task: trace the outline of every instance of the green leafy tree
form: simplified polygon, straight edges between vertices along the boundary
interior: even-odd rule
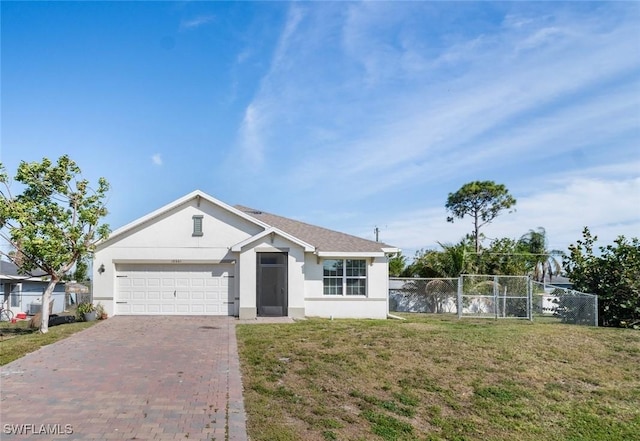
[[[466,254],[469,250],[469,244],[464,240],[456,244],[445,244],[439,243],[441,250],[421,250],[417,252],[413,262],[407,269],[405,275],[411,277],[438,278],[456,278],[461,274],[469,271],[469,263],[465,258]]]
[[[555,275],[559,275],[562,269],[562,264],[555,258],[562,256],[563,252],[556,250],[548,251],[547,243],[546,230],[540,226],[537,230],[530,230],[518,240],[518,244],[522,250],[530,254],[529,261],[531,268],[531,275],[537,281],[544,282],[548,275],[549,281]]]
[[[80,282],[84,282],[89,279],[88,272],[88,264],[86,259],[79,259],[76,263],[75,270],[73,274],[73,280]]]
[[[427,250],[421,249],[415,253],[412,263],[407,266],[402,274],[403,277],[441,277],[438,273],[434,272],[431,267],[427,265],[427,255],[438,252],[434,250]]]
[[[473,220],[473,236],[475,244],[475,252],[480,253],[480,228],[494,220],[502,211],[510,209],[516,204],[516,199],[509,194],[508,190],[504,185],[496,183],[492,181],[474,181],[463,185],[456,193],[449,193],[445,207],[450,212],[451,216],[447,217],[447,222],[453,222],[457,218],[462,219],[469,215]]]
[[[403,254],[399,252],[392,256],[389,260],[389,275],[392,277],[400,277],[403,273],[407,265],[407,257],[403,255]]]
[[[629,240],[620,235],[613,244],[599,247],[599,253],[593,252],[597,236],[593,236],[586,226],[583,231],[583,239],[569,246],[569,254],[563,258],[563,267],[568,277],[576,290],[598,295],[599,317],[600,324],[607,326],[621,326],[640,327],[640,239],[636,238]]]
[[[66,274],[63,278],[63,280],[68,281],[76,281],[81,283],[89,281],[89,262],[90,256],[86,256],[85,258],[78,259],[73,270]]]
[[[16,263],[22,273],[28,274],[38,269],[43,271],[49,276],[49,283],[43,295],[41,333],[48,332],[49,303],[56,284],[73,268],[74,264],[92,252],[97,241],[108,238],[109,230],[108,224],[99,225],[100,219],[107,214],[104,202],[109,186],[104,178],[99,178],[97,189],[92,189],[86,179],[81,179],[81,171],[77,164],[65,154],[54,163],[45,157],[41,162],[20,162],[14,180],[24,187],[23,193],[12,196],[10,182],[3,166],[0,162],[0,182],[5,186],[0,191],[0,234],[17,252],[12,256],[6,255]]]
[[[527,263],[529,259],[526,252],[525,254],[516,240],[508,238],[501,238],[493,240],[488,248],[483,250],[477,259],[478,265],[478,274],[501,275],[526,275],[528,267]]]

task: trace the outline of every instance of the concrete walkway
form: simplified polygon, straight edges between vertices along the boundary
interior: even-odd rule
[[[247,440],[245,416],[235,330],[236,319],[228,317],[136,317],[116,316],[2,367],[0,373],[0,439],[134,440]]]

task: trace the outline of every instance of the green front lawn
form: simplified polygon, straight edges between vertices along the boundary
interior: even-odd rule
[[[24,320],[14,324],[7,322],[0,322],[0,366],[4,365],[40,348],[65,338],[77,332],[87,328],[97,323],[97,321],[89,322],[79,322],[49,327],[48,334],[40,334],[38,330],[28,328],[29,320]]]
[[[626,441],[640,438],[640,331],[512,321],[476,320],[437,316],[407,315],[408,321],[385,320],[311,320],[279,325],[238,325],[237,331],[243,375],[249,435],[254,440],[592,440]]]

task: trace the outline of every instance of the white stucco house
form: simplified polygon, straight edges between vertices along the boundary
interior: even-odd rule
[[[386,318],[388,313],[388,256],[399,251],[394,247],[241,206],[230,206],[200,191],[195,191],[113,232],[108,239],[97,246],[93,266],[93,283],[94,303],[100,302],[110,315],[228,315],[248,319],[264,316],[359,318]]]

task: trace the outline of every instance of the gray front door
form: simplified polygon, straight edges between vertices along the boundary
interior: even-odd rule
[[[257,254],[257,312],[258,316],[287,316],[287,300],[288,296],[287,289],[287,253],[278,253],[266,252]]]

